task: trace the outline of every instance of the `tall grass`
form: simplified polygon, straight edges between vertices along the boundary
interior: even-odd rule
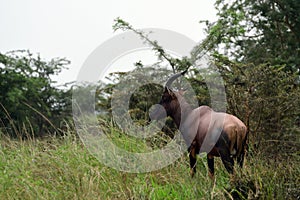
[[[207,175],[206,159],[199,156],[197,166],[198,170],[196,175],[193,179],[189,175],[188,159],[186,155],[167,167],[148,173],[127,173],[118,171],[105,166],[92,156],[73,132],[68,129],[62,137],[53,137],[29,139],[25,140],[19,139],[14,139],[1,135],[0,158],[0,199],[300,199],[299,189],[300,181],[299,152],[284,157],[279,161],[269,159],[261,152],[252,150],[247,156],[245,166],[242,170],[236,169],[235,176],[230,177],[219,159],[215,159],[216,163],[216,181],[210,180]],[[144,143],[140,143],[121,136],[117,130],[111,128],[111,135],[110,139],[125,148],[137,145],[137,149],[150,148]]]

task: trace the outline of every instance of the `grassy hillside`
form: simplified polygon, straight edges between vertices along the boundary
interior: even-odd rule
[[[134,174],[117,171],[107,167],[100,163],[92,156],[88,152],[79,139],[69,132],[63,138],[51,137],[42,139],[18,140],[1,136],[0,157],[0,199],[234,199],[300,199],[299,189],[300,181],[300,165],[299,152],[284,157],[280,160],[271,158],[256,150],[251,150],[246,159],[245,168],[241,171],[237,169],[236,176],[230,178],[220,160],[216,158],[216,182],[211,181],[207,175],[206,158],[199,158],[197,163],[198,171],[194,178],[189,177],[188,156],[184,156],[171,165],[163,169],[149,173]],[[129,141],[120,137],[111,137],[116,139],[125,146]],[[143,148],[142,143],[138,148]]]

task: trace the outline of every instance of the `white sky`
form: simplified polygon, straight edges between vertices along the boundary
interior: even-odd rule
[[[57,79],[59,83],[74,81],[82,64],[91,52],[103,42],[121,32],[113,33],[112,27],[114,18],[120,17],[131,24],[136,28],[160,28],[172,30],[183,34],[197,42],[204,38],[203,27],[199,23],[200,20],[211,20],[215,19],[214,0],[190,0],[184,1],[180,0],[110,0],[106,1],[96,0],[87,0],[83,1],[69,0],[0,0],[0,52],[4,53],[12,50],[27,49],[34,53],[38,53],[47,60],[49,60],[54,57],[65,57],[72,62],[68,70],[61,73]]]

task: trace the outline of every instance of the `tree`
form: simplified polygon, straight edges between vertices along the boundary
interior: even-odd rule
[[[237,0],[233,1],[223,0],[217,0],[215,4],[217,11],[218,20],[215,22],[201,21],[207,23],[207,39],[201,45],[194,49],[197,53],[203,49],[213,52],[221,53],[237,61],[251,63],[255,64],[268,63],[272,65],[285,65],[285,69],[300,74],[300,2],[297,0],[262,0],[258,1],[250,0]]]
[[[286,145],[290,147],[295,147],[292,141],[299,140],[300,96],[300,34],[299,30],[300,26],[300,2],[296,0],[289,0],[285,1],[277,0],[263,0],[259,1],[249,0],[237,0],[233,1],[221,0],[217,0],[215,4],[218,18],[216,22],[201,21],[206,23],[207,27],[207,37],[200,45],[196,46],[193,52],[193,56],[196,60],[205,52],[209,52],[214,58],[217,67],[225,80],[228,106],[228,112],[231,112],[240,117],[246,122],[251,131],[255,136],[254,140],[258,142],[263,139],[272,141],[279,140],[291,141],[279,145]],[[277,151],[281,148],[271,148]]]
[[[53,86],[56,83],[50,78],[54,75],[57,75],[65,66],[69,64],[68,60],[59,58],[48,61],[44,61],[39,55],[35,56],[28,51],[15,51],[5,54],[0,54],[0,89],[1,93],[0,100],[0,108],[1,126],[2,132],[7,133],[13,136],[19,135],[23,137],[26,134],[30,134],[40,136],[46,134],[48,132],[57,131],[60,125],[70,114],[70,90],[60,90]]]

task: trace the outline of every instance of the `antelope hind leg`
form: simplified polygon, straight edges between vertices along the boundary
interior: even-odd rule
[[[234,161],[232,157],[231,157],[228,149],[223,149],[219,151],[220,156],[223,163],[225,167],[228,172],[228,173],[233,174]]]

